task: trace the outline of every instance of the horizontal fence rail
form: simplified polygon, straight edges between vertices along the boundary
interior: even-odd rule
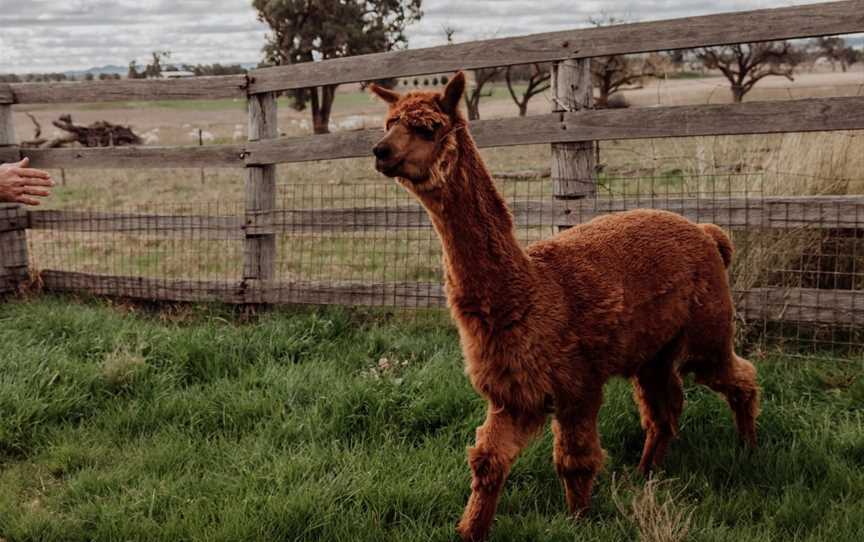
[[[761,320],[802,322],[829,325],[864,325],[864,291],[838,290],[807,288],[755,288],[750,290],[736,293],[735,297],[739,316],[746,320]]]
[[[401,306],[400,301],[410,299],[413,307],[444,307],[443,287],[437,283],[395,283],[345,282],[341,283],[305,281],[288,282],[284,281],[256,281],[252,283],[244,281],[201,281],[156,279],[128,276],[111,276],[87,273],[49,270],[40,272],[40,282],[46,290],[83,292],[91,294],[155,300],[193,302],[222,302],[236,304],[255,304],[262,303],[285,304],[310,304],[329,305],[333,304],[379,306]]]
[[[689,48],[747,42],[778,40],[860,32],[864,30],[864,0],[837,2],[711,15],[503,38],[428,48],[375,54],[252,70],[248,76],[236,75],[163,81],[159,80],[87,82],[44,85],[28,83],[12,83],[7,91],[0,91],[0,103],[52,103],[131,100],[198,99],[245,97],[246,91],[258,93],[405,76],[579,58]]]
[[[178,236],[193,235],[197,238],[230,240],[241,239],[247,234],[298,233],[410,228],[428,228],[431,224],[425,211],[417,204],[390,206],[311,209],[281,209],[253,214],[249,219],[239,216],[162,215],[157,214],[46,210],[26,211],[6,219],[0,218],[0,232],[25,224],[28,229],[98,233],[145,233],[151,235]],[[577,225],[606,214],[642,208],[662,209],[675,212],[695,221],[709,221],[727,229],[769,228],[774,229],[810,228],[853,229],[864,223],[864,196],[812,196],[708,199],[704,198],[656,197],[635,196],[626,198],[583,200],[555,200],[515,201],[510,206],[517,226],[531,226],[539,215],[551,224],[566,226]]]
[[[27,212],[27,228],[34,230],[45,230],[99,233],[147,233],[152,235],[181,236],[194,233],[196,238],[232,240],[230,239],[243,239],[245,227],[243,216],[206,216],[127,213],[84,211],[37,210]]]
[[[13,162],[17,161],[21,159],[21,154],[17,147],[0,147],[0,163],[4,163]]]
[[[20,104],[129,101],[173,100],[199,100],[229,98],[246,99],[248,80],[246,75],[227,75],[170,79],[152,79],[64,82],[47,84],[41,83],[10,83],[6,96],[7,102]],[[0,103],[3,103],[4,95],[0,92]]]
[[[806,99],[777,102],[756,102],[736,104],[660,107],[650,108],[587,110],[578,112],[474,121],[470,124],[471,133],[480,148],[534,144],[719,135],[729,135],[864,129],[864,96],[858,97]],[[370,156],[372,147],[383,135],[383,129],[293,138],[282,138],[250,146],[245,161],[250,164],[305,161]]]
[[[129,169],[134,168],[241,168],[246,166],[245,159],[248,152],[243,145],[210,145],[202,146],[146,147],[125,146],[121,147],[39,149],[24,148],[20,149],[20,158],[29,157],[33,167],[49,168]]]
[[[475,121],[471,123],[471,132],[479,147],[486,148],[533,144],[682,137],[864,129],[864,96],[857,97],[815,98],[775,102],[753,102],[736,104],[658,107],[654,108],[587,110],[578,112]],[[371,156],[371,149],[383,135],[383,128],[359,131],[255,141],[244,144],[176,147],[118,147],[110,148],[18,149],[16,154],[7,150],[10,162],[27,156],[36,168],[201,168],[237,167]]]
[[[128,276],[108,276],[96,274],[49,270],[40,272],[40,280],[45,290],[80,292],[137,299],[191,302],[221,302],[235,304],[274,303],[279,304],[352,305],[375,306],[404,306],[404,300],[411,300],[411,307],[424,308],[444,307],[446,303],[442,285],[435,283],[373,283],[365,282],[323,283],[311,281],[247,283],[243,281],[200,281],[153,279]],[[740,316],[746,319],[834,324],[864,323],[864,291],[852,291],[794,288],[756,288],[734,293]]]

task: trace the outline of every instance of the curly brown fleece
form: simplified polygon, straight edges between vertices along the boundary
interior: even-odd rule
[[[443,246],[448,304],[459,329],[467,373],[475,389],[488,401],[487,417],[467,455],[473,476],[472,492],[458,528],[463,540],[482,540],[488,535],[503,484],[517,455],[543,427],[550,412],[555,439],[554,464],[563,483],[569,510],[576,515],[588,508],[593,482],[605,459],[596,427],[604,383],[612,376],[631,378],[646,437],[639,469],[646,473],[661,461],[672,438],[683,406],[682,374],[694,372],[696,380],[724,395],[734,413],[741,439],[754,446],[758,396],[755,368],[733,352],[733,309],[727,275],[733,249],[728,236],[715,225],[693,223],[674,213],[642,209],[600,217],[523,249],[515,238],[512,216],[482,160],[458,106],[465,82],[460,72],[442,93],[416,92],[403,96],[373,86],[373,91],[390,103],[387,135],[376,148],[379,169],[395,178],[425,206]],[[424,112],[436,133],[415,133]]]

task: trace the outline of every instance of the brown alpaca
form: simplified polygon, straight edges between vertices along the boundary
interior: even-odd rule
[[[483,540],[488,534],[503,484],[517,455],[542,428],[548,415],[553,413],[554,463],[563,483],[570,512],[577,515],[588,508],[593,481],[604,460],[596,425],[604,384],[612,375],[632,378],[646,439],[639,469],[646,473],[661,461],[673,436],[683,404],[681,373],[695,373],[696,380],[724,395],[734,413],[741,439],[754,446],[758,396],[755,367],[733,353],[732,305],[726,270],[732,254],[732,243],[718,226],[693,223],[678,215],[662,211],[642,210],[604,216],[522,249],[515,237],[512,217],[481,158],[458,106],[466,83],[460,71],[442,93],[412,92],[403,96],[374,85],[372,91],[390,104],[386,135],[374,148],[377,170],[395,179],[425,206],[443,246],[448,303],[459,330],[468,375],[475,389],[488,401],[487,416],[468,455],[473,477],[472,493],[457,530],[465,540]]]

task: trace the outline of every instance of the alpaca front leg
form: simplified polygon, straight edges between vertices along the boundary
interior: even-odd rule
[[[491,527],[500,494],[511,466],[522,449],[530,442],[531,438],[543,424],[545,416],[514,417],[500,409],[496,410],[490,405],[485,423],[477,429],[476,445],[468,450],[468,458],[472,473],[472,492],[457,529],[462,539],[466,541],[478,541],[485,540]]]
[[[602,392],[598,391],[589,398],[587,397],[577,405],[557,411],[552,426],[555,439],[553,452],[555,467],[564,486],[569,512],[577,517],[589,509],[594,479],[601,468],[605,459],[605,453],[601,447],[597,427],[597,416],[602,399]]]

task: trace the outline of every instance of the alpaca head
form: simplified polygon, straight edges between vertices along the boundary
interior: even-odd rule
[[[459,104],[465,88],[465,78],[463,72],[458,72],[442,92],[410,92],[403,95],[376,85],[371,85],[371,91],[390,105],[386,121],[386,134],[374,147],[373,152],[376,158],[376,169],[389,177],[394,177],[412,192],[427,192],[442,188],[456,152],[455,131],[464,128],[465,121],[459,110]]]

